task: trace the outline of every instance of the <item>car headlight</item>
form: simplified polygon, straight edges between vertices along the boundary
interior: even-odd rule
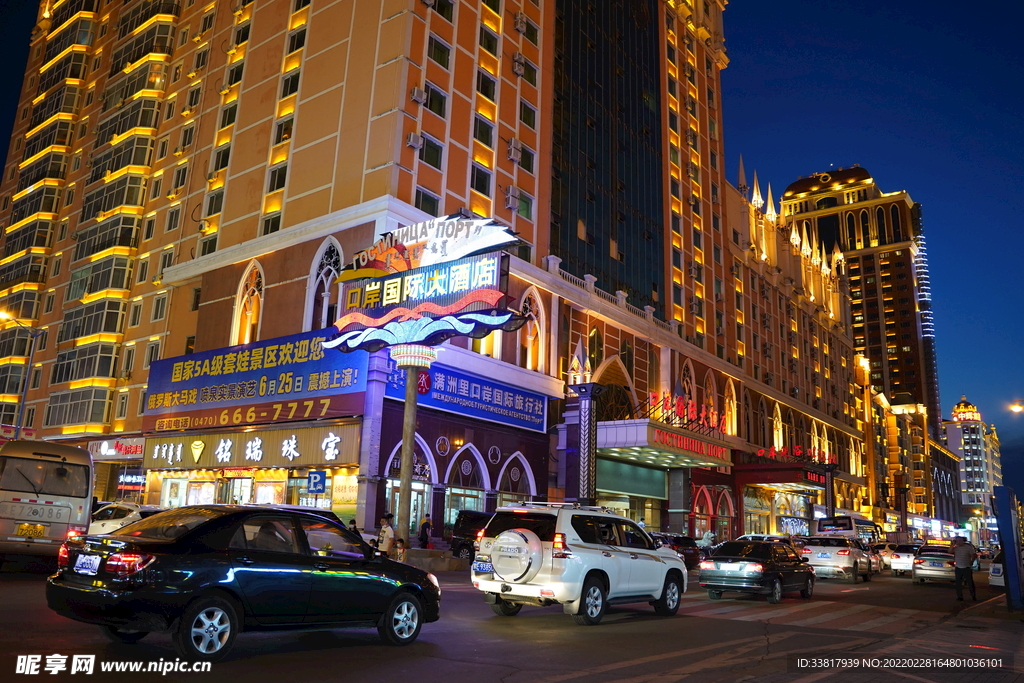
[[[427,576],[431,583],[437,588],[440,594],[440,586],[439,582],[437,578],[434,574],[427,572]]]

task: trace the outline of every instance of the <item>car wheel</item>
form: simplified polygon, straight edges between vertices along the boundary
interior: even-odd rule
[[[472,559],[473,554],[471,549],[466,546],[462,546],[459,551],[458,556],[459,559]]]
[[[925,583],[925,579],[923,578],[914,578],[913,581],[917,584],[923,584]]]
[[[652,603],[656,614],[663,616],[674,616],[678,611],[681,600],[681,590],[679,577],[675,573],[671,573],[666,576],[662,597]]]
[[[782,584],[778,579],[774,579],[771,585],[771,589],[767,599],[770,604],[777,604],[781,602],[782,598]]]
[[[865,582],[871,581],[872,577],[872,572],[869,565],[869,570],[865,573],[863,578]]]
[[[128,630],[122,629],[112,626],[102,626],[101,631],[112,641],[116,643],[127,644],[133,644],[138,642],[148,635],[150,632],[142,631]]]
[[[808,578],[805,586],[800,592],[801,597],[805,599],[809,599],[812,597],[814,589],[814,578]]]
[[[720,590],[710,590],[710,588],[707,592],[710,599],[715,600],[720,600],[724,592]]]
[[[600,580],[593,576],[587,578],[584,584],[578,611],[573,617],[576,623],[582,625],[597,625],[602,619],[607,607],[606,590]]]
[[[521,603],[512,603],[499,598],[495,603],[491,605],[493,611],[496,615],[510,617],[517,615],[521,610],[523,606]]]
[[[411,593],[403,592],[394,598],[382,616],[378,625],[378,633],[383,641],[392,645],[401,646],[410,644],[418,637],[422,624],[422,607],[419,599]]]
[[[225,599],[215,596],[206,596],[196,600],[186,609],[172,637],[175,649],[183,659],[210,661],[216,661],[225,656],[232,645],[241,623],[233,605]]]
[[[856,584],[857,582],[859,572],[858,569],[859,569],[856,565],[851,568],[851,572],[847,580],[850,584]]]

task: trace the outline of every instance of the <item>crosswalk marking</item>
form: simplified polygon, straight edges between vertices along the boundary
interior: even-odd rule
[[[893,613],[885,615],[856,624],[844,627],[841,630],[861,631],[868,630],[910,617],[920,612],[920,610],[910,609],[902,609]]]
[[[687,612],[695,616],[703,616],[726,613],[750,608],[753,605],[748,603],[746,604],[738,604],[728,605],[714,609],[706,610],[695,610]]]
[[[818,624],[831,621],[874,608],[872,605],[855,605],[850,607],[836,611],[832,611],[812,617],[787,623],[786,626],[805,626]]]
[[[738,616],[735,620],[756,621],[760,620],[767,621],[771,619],[800,611],[819,607],[821,605],[808,601],[783,608],[771,610],[750,615]]]

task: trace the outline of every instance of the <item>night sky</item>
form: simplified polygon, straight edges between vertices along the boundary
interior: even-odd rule
[[[756,168],[765,194],[770,181],[777,198],[788,183],[813,173],[857,163],[869,170],[883,191],[907,190],[922,205],[930,264],[938,348],[941,397],[945,417],[963,393],[978,406],[985,420],[996,425],[1003,444],[1003,465],[1008,484],[1024,495],[1024,414],[1010,413],[1008,404],[1024,398],[1024,360],[1020,357],[1024,330],[1024,270],[1019,261],[1024,251],[1020,210],[1015,207],[1024,192],[1024,96],[1020,95],[1024,63],[1018,33],[1024,10],[1013,0],[995,0],[979,12],[951,0],[901,0],[897,2],[827,2],[803,0],[732,0],[725,11],[725,33],[730,65],[723,73],[724,136],[730,181],[735,184],[738,156],[743,154],[749,182]],[[0,21],[5,29],[0,51],[0,139],[9,139],[37,6],[33,0],[0,0]]]

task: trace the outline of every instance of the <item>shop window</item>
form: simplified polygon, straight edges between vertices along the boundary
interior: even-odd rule
[[[338,316],[338,307],[340,292],[335,282],[341,269],[341,258],[340,251],[333,241],[329,241],[320,258],[316,261],[314,269],[309,280],[308,294],[311,298],[310,304],[311,316],[309,329],[323,329],[334,323]]]

